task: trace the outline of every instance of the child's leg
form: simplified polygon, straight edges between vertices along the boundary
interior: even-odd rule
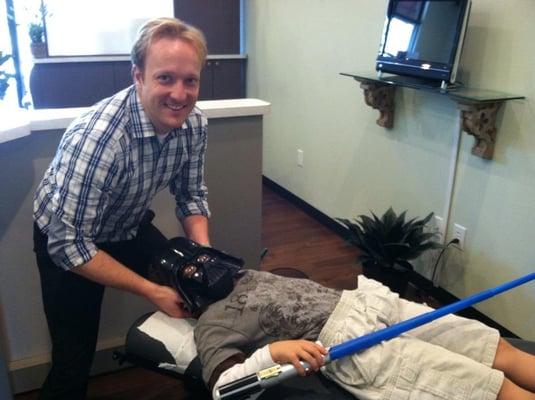
[[[505,378],[501,388],[498,394],[497,400],[535,400],[535,393],[532,393],[520,387],[507,378]]]
[[[535,357],[516,348],[503,339],[500,339],[497,350],[493,366],[493,368],[503,371],[507,378],[522,387],[534,393],[535,393]]]

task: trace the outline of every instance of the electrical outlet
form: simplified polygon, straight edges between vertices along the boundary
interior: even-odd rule
[[[299,149],[297,149],[297,164],[299,167],[303,167],[304,158],[304,154],[303,150]]]
[[[444,238],[445,234],[445,232],[444,219],[440,216],[435,215],[434,218],[436,230],[437,231],[439,235],[439,239],[441,240]]]
[[[454,245],[461,250],[464,250],[467,228],[459,224],[454,224],[453,234],[453,238],[458,240],[459,242]]]

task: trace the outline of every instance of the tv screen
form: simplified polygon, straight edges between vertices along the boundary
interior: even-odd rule
[[[470,0],[390,0],[387,10],[386,20],[376,65],[377,71],[423,78],[429,80],[451,83],[455,82],[458,65],[470,9]]]

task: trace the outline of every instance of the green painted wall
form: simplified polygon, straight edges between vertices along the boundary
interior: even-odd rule
[[[394,128],[388,131],[376,125],[378,112],[365,105],[362,91],[353,79],[340,76],[338,72],[372,72],[378,49],[387,1],[355,0],[248,0],[245,4],[246,39],[248,59],[248,97],[257,97],[272,103],[272,111],[264,120],[263,174],[331,217],[348,217],[371,211],[381,213],[391,206],[398,210],[408,209],[411,216],[423,216],[431,211],[443,216],[448,198],[447,188],[459,121],[459,112],[455,103],[447,98],[407,89],[397,90]],[[535,108],[531,99],[535,83],[535,24],[535,3],[531,0],[475,0],[473,6],[459,78],[465,85],[526,95],[527,100],[508,102],[498,114],[499,133],[494,161],[485,161],[469,153],[474,139],[462,133],[450,222],[467,226],[466,250],[451,250],[440,276],[440,285],[457,296],[461,297],[535,270],[535,247],[532,243],[535,229],[535,134]],[[535,339],[535,283],[478,306],[481,311],[524,338]],[[297,149],[304,150],[304,166],[297,167]],[[429,275],[429,265],[421,265],[421,273]]]

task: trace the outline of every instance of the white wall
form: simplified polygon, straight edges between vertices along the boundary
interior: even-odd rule
[[[506,2],[474,0],[463,66],[468,83],[473,86],[525,95],[527,100],[507,102],[498,115],[498,137],[493,161],[488,162],[469,155],[472,139],[464,136],[462,146],[452,219],[468,227],[467,249],[462,256],[454,259],[453,264],[461,266],[460,275],[444,282],[447,289],[460,296],[535,271],[535,247],[533,243],[533,234],[535,227],[535,105],[532,98],[535,88],[535,24],[535,3],[530,0],[514,0]],[[522,337],[535,339],[535,284],[531,283],[478,306],[480,310]]]
[[[246,26],[248,62],[248,95],[262,98],[272,103],[272,113],[265,118],[264,174],[268,177],[331,217],[349,217],[372,211],[382,214],[390,205],[399,211],[408,209],[411,216],[423,216],[432,211],[439,215],[443,214],[447,203],[447,185],[459,120],[456,104],[447,98],[407,89],[397,91],[394,129],[386,130],[374,124],[379,113],[365,105],[362,92],[357,83],[349,78],[340,76],[339,72],[372,72],[382,30],[387,1],[349,0],[328,1],[324,0],[249,0],[246,4]],[[494,161],[485,161],[469,153],[474,139],[463,133],[454,193],[451,220],[468,228],[465,252],[451,251],[440,284],[455,295],[461,297],[535,270],[534,246],[530,243],[534,224],[533,210],[535,202],[534,176],[535,112],[531,97],[535,83],[534,72],[535,3],[530,0],[511,0],[507,2],[476,0],[473,4],[459,79],[469,86],[527,95],[527,100],[507,102],[498,115],[498,137]],[[477,307],[514,333],[535,340],[535,291],[533,283]],[[304,167],[296,166],[296,149],[304,150]],[[429,275],[428,267],[421,272]]]

